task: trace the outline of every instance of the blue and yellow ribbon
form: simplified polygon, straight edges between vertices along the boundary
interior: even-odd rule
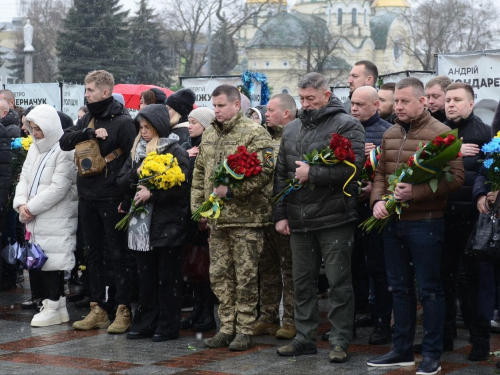
[[[233,177],[238,180],[240,180],[244,178],[246,176],[243,174],[237,174],[229,167],[227,163],[227,159],[226,158],[223,162],[223,165],[227,172]]]
[[[432,174],[436,174],[440,171],[439,170],[432,167],[426,165],[419,161],[415,154],[414,161],[415,165],[421,169]]]
[[[223,207],[224,203],[223,199],[218,197],[215,193],[211,193],[211,194],[208,201],[212,203],[212,207],[210,207],[210,209],[200,213],[201,217],[216,219],[220,216],[222,207]]]
[[[403,202],[399,201],[395,198],[393,194],[388,194],[390,195],[384,195],[382,196],[382,200],[387,201],[386,207],[388,205],[394,205],[395,209],[396,214],[397,213],[399,220],[403,209],[409,207],[409,205],[407,202]]]

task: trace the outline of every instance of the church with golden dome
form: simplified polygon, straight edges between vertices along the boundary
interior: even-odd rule
[[[411,29],[404,15],[411,8],[407,0],[298,0],[291,6],[284,0],[246,0],[246,7],[250,10],[260,9],[259,15],[253,19],[253,23],[240,30],[238,41],[239,51],[239,63],[234,72],[236,73],[246,69],[266,74],[273,93],[287,92],[294,96],[298,95],[297,82],[306,71],[319,71],[328,77],[332,86],[346,86],[350,69],[357,60],[372,60],[377,66],[381,75],[406,70],[419,70],[422,66],[406,51],[408,46],[414,46]]]

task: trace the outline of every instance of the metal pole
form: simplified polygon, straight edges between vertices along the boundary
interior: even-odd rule
[[[212,51],[211,24],[211,17],[209,17],[208,30],[208,39],[207,37],[208,45],[208,49],[207,68],[207,73],[210,77],[212,74]]]

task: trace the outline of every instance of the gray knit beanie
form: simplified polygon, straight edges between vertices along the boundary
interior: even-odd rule
[[[214,119],[215,117],[214,111],[212,109],[205,107],[200,107],[191,111],[187,118],[192,117],[198,121],[205,129],[209,126]]]

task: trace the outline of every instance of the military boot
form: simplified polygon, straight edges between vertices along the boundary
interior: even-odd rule
[[[253,345],[252,339],[250,335],[239,333],[237,333],[236,336],[229,346],[229,349],[233,351],[244,351],[250,349]]]
[[[253,334],[254,336],[258,336],[266,334],[275,335],[279,328],[280,328],[278,324],[276,323],[270,323],[263,321],[257,320],[254,325],[253,328]]]
[[[131,314],[129,308],[125,305],[119,305],[117,309],[116,315],[115,319],[112,324],[108,327],[107,332],[114,334],[121,334],[127,332],[130,327],[131,323]]]
[[[79,330],[89,330],[99,328],[101,329],[106,328],[110,325],[110,322],[106,311],[99,307],[95,301],[90,303],[91,310],[87,316],[83,320],[74,322],[73,328]]]
[[[281,339],[286,339],[291,340],[295,337],[296,333],[296,329],[294,325],[283,325],[276,333],[276,338]]]
[[[221,332],[218,332],[214,337],[210,338],[204,340],[204,343],[205,347],[210,348],[217,348],[229,346],[230,344],[233,340],[235,336],[233,335],[226,334]]]

